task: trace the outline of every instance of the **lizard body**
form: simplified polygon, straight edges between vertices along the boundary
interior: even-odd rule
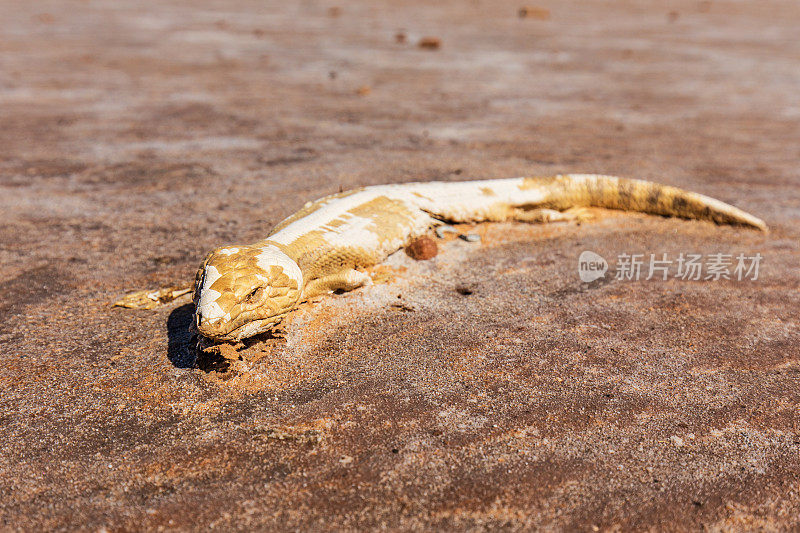
[[[332,195],[307,204],[299,211],[278,224],[265,239],[248,246],[226,246],[209,253],[199,270],[195,284],[195,324],[200,334],[215,340],[239,340],[269,330],[302,300],[336,290],[350,290],[368,283],[369,277],[362,269],[376,264],[437,224],[514,220],[530,222],[544,222],[575,219],[576,215],[565,210],[578,207],[598,207],[712,221],[717,223],[750,226],[767,231],[763,221],[730,205],[706,196],[650,182],[606,176],[573,174],[538,178],[520,178],[458,182],[434,182],[371,186]]]

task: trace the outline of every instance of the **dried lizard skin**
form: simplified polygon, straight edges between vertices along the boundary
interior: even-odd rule
[[[194,293],[195,324],[200,334],[213,340],[237,341],[269,330],[302,300],[337,290],[350,290],[366,284],[370,278],[362,269],[375,265],[437,224],[494,221],[550,222],[578,218],[573,208],[598,207],[712,221],[716,223],[748,226],[767,231],[763,221],[741,210],[713,198],[673,187],[645,181],[598,175],[571,174],[556,176],[458,182],[435,182],[372,186],[332,195],[307,204],[299,211],[278,224],[265,239],[250,245],[231,245],[213,251],[206,257],[197,274]]]

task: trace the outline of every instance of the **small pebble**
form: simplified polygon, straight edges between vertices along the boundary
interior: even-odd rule
[[[436,226],[435,230],[436,236],[441,239],[443,239],[446,233],[458,233],[456,229],[453,226],[447,225]]]
[[[465,234],[460,236],[462,239],[468,242],[479,242],[482,240],[481,239],[480,235],[476,234]]]
[[[550,11],[545,8],[533,6],[523,6],[518,10],[518,14],[519,18],[528,18],[540,20],[546,20],[550,18]]]
[[[438,247],[435,241],[431,237],[424,235],[411,241],[405,250],[410,257],[416,260],[427,260],[435,257],[438,253]]]
[[[433,50],[438,50],[441,46],[441,39],[434,37],[423,37],[418,43],[418,47],[422,49]]]

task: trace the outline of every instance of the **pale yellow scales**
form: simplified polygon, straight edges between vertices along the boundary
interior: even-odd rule
[[[195,285],[195,324],[201,335],[216,340],[238,340],[267,331],[304,299],[336,290],[350,290],[363,285],[371,278],[362,269],[376,264],[437,224],[453,222],[507,221],[545,222],[574,219],[577,215],[565,210],[582,207],[598,207],[712,221],[717,223],[750,226],[766,231],[764,221],[734,207],[709,197],[672,187],[644,181],[597,175],[561,175],[551,177],[455,182],[410,183],[367,187],[330,196],[310,203],[275,227],[266,239],[247,246],[233,245],[217,249],[208,255],[198,272]]]

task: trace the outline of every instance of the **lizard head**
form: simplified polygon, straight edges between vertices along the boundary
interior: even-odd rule
[[[200,334],[215,340],[237,341],[267,331],[292,309],[299,299],[302,291],[302,272],[294,260],[275,247],[229,246],[212,251],[206,258],[197,273],[194,292],[195,314],[195,324]]]

